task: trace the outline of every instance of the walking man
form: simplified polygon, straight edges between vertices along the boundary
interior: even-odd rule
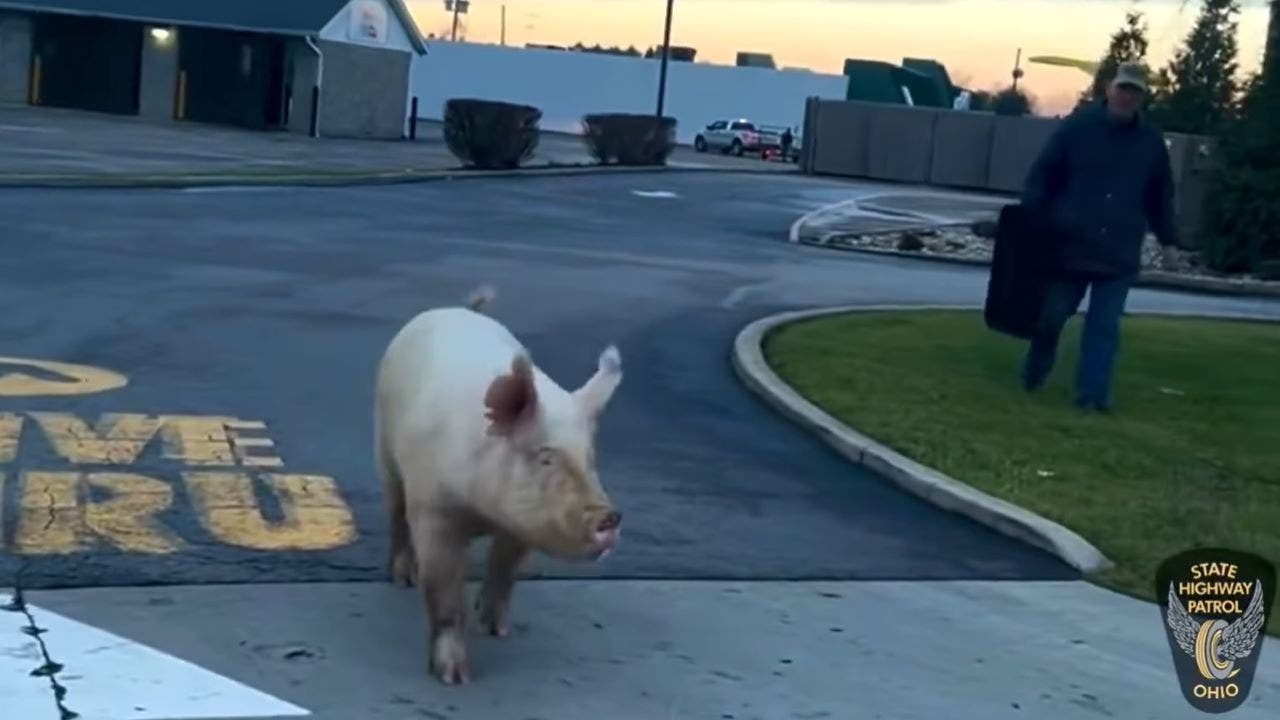
[[[1040,322],[1024,360],[1022,380],[1028,392],[1043,385],[1055,363],[1060,335],[1067,321],[1076,314],[1087,289],[1089,296],[1076,375],[1076,406],[1107,412],[1111,406],[1111,382],[1120,339],[1120,324],[1130,288],[1140,271],[1142,248],[1148,227],[1162,245],[1164,267],[1173,267],[1177,260],[1173,200],[1173,179],[1169,155],[1161,132],[1147,123],[1140,109],[1147,91],[1146,68],[1139,63],[1122,63],[1102,102],[1083,108],[1061,121],[1029,173],[1021,202],[1044,228],[1052,270]]]

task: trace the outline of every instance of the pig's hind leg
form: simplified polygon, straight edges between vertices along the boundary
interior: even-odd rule
[[[413,537],[419,566],[418,573],[430,628],[429,648],[431,673],[447,684],[465,684],[471,680],[464,635],[466,624],[465,588],[468,563],[467,550],[469,536],[447,518],[434,512],[414,516]]]
[[[509,609],[512,592],[516,583],[519,566],[529,552],[528,548],[507,532],[497,530],[494,534],[488,557],[487,577],[477,598],[476,607],[489,633],[494,636],[505,637],[509,634]]]
[[[389,518],[390,544],[388,566],[391,582],[400,587],[410,587],[416,584],[418,569],[408,523],[404,483],[397,464],[387,448],[382,433],[378,431],[375,440],[375,466],[382,483]]]

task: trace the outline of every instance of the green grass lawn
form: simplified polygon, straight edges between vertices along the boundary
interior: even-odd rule
[[[1165,557],[1192,546],[1219,545],[1258,553],[1274,563],[1280,560],[1280,325],[1127,316],[1114,387],[1114,415],[1086,415],[1071,406],[1081,318],[1073,319],[1064,332],[1057,366],[1047,386],[1031,397],[1021,390],[1018,372],[1025,343],[987,330],[980,313],[964,311],[912,311],[840,314],[784,326],[765,340],[765,356],[778,374],[811,401],[860,432],[950,476],[1058,522],[1081,534],[1115,562],[1117,568],[1095,579],[1105,586],[1153,601],[1155,569]],[[1279,611],[1269,622],[1269,633],[1280,633]]]

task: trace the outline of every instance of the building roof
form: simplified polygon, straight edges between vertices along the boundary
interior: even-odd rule
[[[215,0],[211,1],[177,0],[0,0],[0,9],[71,14],[177,25],[197,26],[287,35],[315,35],[348,5],[349,0]],[[416,25],[402,0],[386,0],[402,25],[418,53],[425,54],[426,48]]]
[[[843,74],[849,77],[846,99],[895,104],[902,104],[906,102],[903,92],[904,87],[910,94],[912,105],[928,107],[951,107],[951,98],[942,91],[934,77],[909,68],[894,65],[885,61],[846,58]]]

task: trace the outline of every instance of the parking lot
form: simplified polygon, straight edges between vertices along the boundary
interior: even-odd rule
[[[415,141],[351,140],[328,138],[315,139],[295,133],[270,133],[188,123],[154,123],[132,118],[50,109],[0,105],[0,142],[6,151],[0,155],[0,175],[18,173],[203,173],[237,171],[279,172],[316,171],[379,171],[403,169],[450,169],[461,165],[444,144],[440,122],[420,121]],[[593,164],[582,138],[558,133],[544,133],[530,166]],[[759,157],[736,157],[714,153],[695,153],[692,148],[679,147],[670,158],[670,164],[787,171],[796,169],[794,164],[761,161]]]

